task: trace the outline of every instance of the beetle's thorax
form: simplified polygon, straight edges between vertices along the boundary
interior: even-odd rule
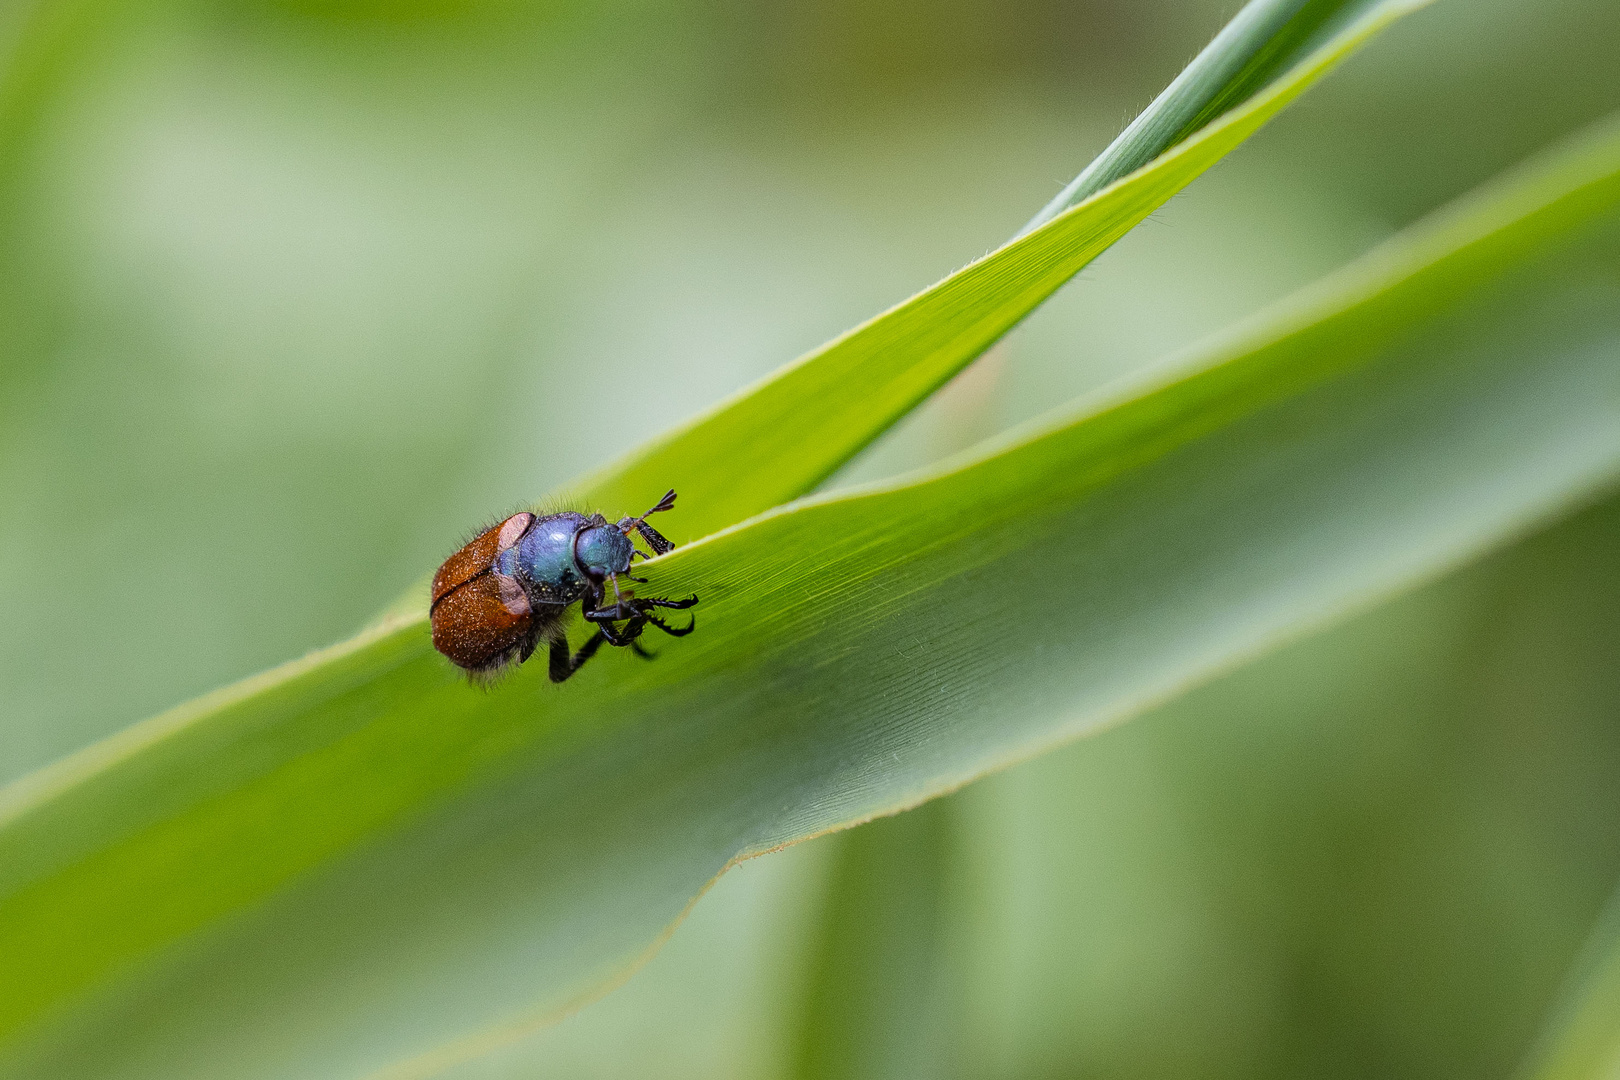
[[[516,577],[533,604],[566,605],[580,598],[587,590],[587,579],[574,555],[575,537],[590,520],[577,513],[566,512],[536,518],[518,542],[498,556],[493,567],[496,571]]]

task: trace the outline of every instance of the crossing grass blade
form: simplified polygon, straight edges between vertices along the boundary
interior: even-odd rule
[[[1021,232],[1028,232],[1141,167],[1265,85],[1292,62],[1308,44],[1335,22],[1360,15],[1359,6],[1338,0],[1251,0],[1153,103],[1128,126],[1089,166],[1036,214]]]
[[[1275,34],[1275,49],[1259,49],[1254,35],[1218,38],[1194,63],[1217,68],[1225,83],[1205,77],[1192,93],[1162,96],[1143,116],[1159,121],[1105,153],[1116,169],[1147,162],[1078,204],[1068,192],[1044,212],[1052,217],[1000,249],[824,346],[582,482],[577,493],[584,502],[607,507],[638,506],[677,482],[686,509],[671,539],[689,541],[812,490],[960,371],[1129,230],[1239,145],[1336,65],[1387,26],[1429,0],[1313,0],[1299,17],[1262,23]],[[1228,52],[1253,59],[1257,49],[1266,55],[1264,66],[1215,63]],[[1215,119],[1203,111],[1216,101],[1231,107]],[[1269,0],[1244,11],[1280,6]]]

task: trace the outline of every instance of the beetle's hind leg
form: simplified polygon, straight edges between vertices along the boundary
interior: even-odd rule
[[[550,642],[549,663],[549,676],[552,682],[560,683],[566,680],[595,655],[602,645],[609,640],[608,635],[599,627],[597,631],[576,653],[571,652],[566,635],[560,635],[552,638]]]

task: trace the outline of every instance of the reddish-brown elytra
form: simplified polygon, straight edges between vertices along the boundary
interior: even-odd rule
[[[646,513],[611,524],[602,516],[565,512],[542,516],[518,513],[487,529],[446,560],[433,579],[431,617],[434,647],[476,679],[487,679],[528,658],[543,639],[550,646],[550,678],[563,682],[605,644],[631,647],[639,656],[649,656],[636,641],[648,624],[675,636],[689,634],[694,627],[672,628],[653,613],[656,608],[684,609],[698,603],[695,596],[680,600],[641,598],[620,590],[619,579],[646,583],[628,572],[633,559],[648,557],[634,547],[631,534],[639,534],[657,555],[675,547],[645,521],[647,515],[672,509],[676,495],[673,489]],[[569,651],[564,614],[575,601],[584,601],[583,614],[598,630],[576,654]],[[615,603],[605,607],[605,589],[612,586]]]
[[[513,578],[492,571],[496,556],[513,546],[535,519],[533,514],[519,513],[486,530],[445,561],[433,578],[431,620],[434,646],[459,666],[474,672],[503,666],[514,649],[520,652],[533,624],[533,608]]]

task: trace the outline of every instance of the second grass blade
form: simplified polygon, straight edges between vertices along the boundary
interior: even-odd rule
[[[1206,85],[1190,104],[1224,101],[1233,108],[1189,136],[1185,130],[1163,130],[1133,143],[1119,163],[1127,167],[1156,147],[1185,140],[1118,183],[846,334],[581,483],[583,501],[604,506],[631,506],[675,483],[692,511],[676,524],[675,540],[690,540],[810,491],[983,352],[1088,264],[1199,175],[1223,158],[1363,43],[1428,0],[1315,0],[1306,6],[1317,20],[1332,15],[1337,30],[1325,40],[1288,34],[1298,20],[1262,22],[1284,37],[1260,79],[1244,68],[1230,74],[1239,88],[1234,101],[1221,93],[1229,84]],[[1187,124],[1176,103],[1161,99],[1144,116]],[[1198,60],[1221,52],[1220,38]],[[1248,40],[1242,55],[1252,56],[1257,42]],[[1248,11],[1278,7],[1269,1]]]

